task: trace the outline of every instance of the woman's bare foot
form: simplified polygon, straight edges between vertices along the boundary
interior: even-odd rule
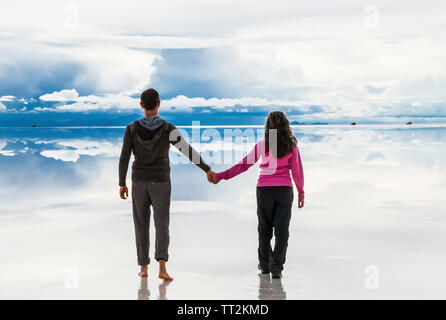
[[[159,260],[159,278],[165,281],[172,281],[173,279],[167,272],[165,263],[167,262],[164,260]]]
[[[148,276],[148,267],[146,264],[145,266],[141,266],[141,269],[139,273],[137,274],[142,278],[147,278]]]

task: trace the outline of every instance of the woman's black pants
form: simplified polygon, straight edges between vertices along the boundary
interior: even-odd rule
[[[291,217],[293,197],[293,191],[292,187],[284,186],[273,186],[269,187],[257,187],[257,208],[258,222],[259,244],[258,253],[260,265],[263,271],[269,270],[273,273],[278,273],[282,271],[286,258],[286,253],[288,244],[289,232],[289,225]],[[271,241],[273,234],[274,230],[275,241],[274,250],[271,246]]]

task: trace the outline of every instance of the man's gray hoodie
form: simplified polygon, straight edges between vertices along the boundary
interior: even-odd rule
[[[174,146],[205,172],[209,171],[210,167],[203,160],[196,150],[194,150],[182,136],[177,128],[172,124],[157,116],[145,117],[134,122],[126,128],[119,165],[119,185],[125,187],[129,161],[132,151],[134,155],[134,160],[132,168],[132,181],[146,181],[161,182],[170,180],[170,172],[169,151],[170,143]]]

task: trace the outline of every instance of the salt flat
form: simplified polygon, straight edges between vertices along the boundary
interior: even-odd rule
[[[302,155],[306,181],[306,207],[302,210],[294,209],[291,225],[289,248],[283,279],[278,281],[259,276],[257,270],[257,230],[255,198],[256,168],[230,181],[224,181],[216,186],[208,184],[203,173],[191,164],[179,163],[172,165],[173,201],[172,205],[170,261],[168,267],[175,280],[167,285],[156,278],[156,262],[149,267],[148,281],[138,279],[130,201],[119,200],[117,193],[117,170],[122,128],[0,129],[0,298],[7,299],[303,299],[331,298],[342,299],[446,298],[445,289],[446,197],[446,128],[442,126],[367,126],[363,127],[319,126],[299,126],[294,128]],[[245,146],[242,141],[223,145],[210,140],[202,143],[200,148],[205,158],[217,160],[219,150],[237,150],[230,162],[237,161],[250,145],[249,139]],[[211,165],[217,171],[228,167],[230,163],[219,163]]]

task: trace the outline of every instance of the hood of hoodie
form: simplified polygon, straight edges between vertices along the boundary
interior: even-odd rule
[[[161,118],[158,116],[146,116],[146,117],[139,119],[138,122],[145,128],[152,131],[158,128],[162,125],[163,125],[165,121]]]
[[[158,116],[152,116],[150,117],[145,117],[137,120],[135,124],[136,128],[136,135],[137,141],[143,145],[147,150],[153,150],[158,143],[162,135],[164,130],[163,130],[165,122],[163,119]]]

